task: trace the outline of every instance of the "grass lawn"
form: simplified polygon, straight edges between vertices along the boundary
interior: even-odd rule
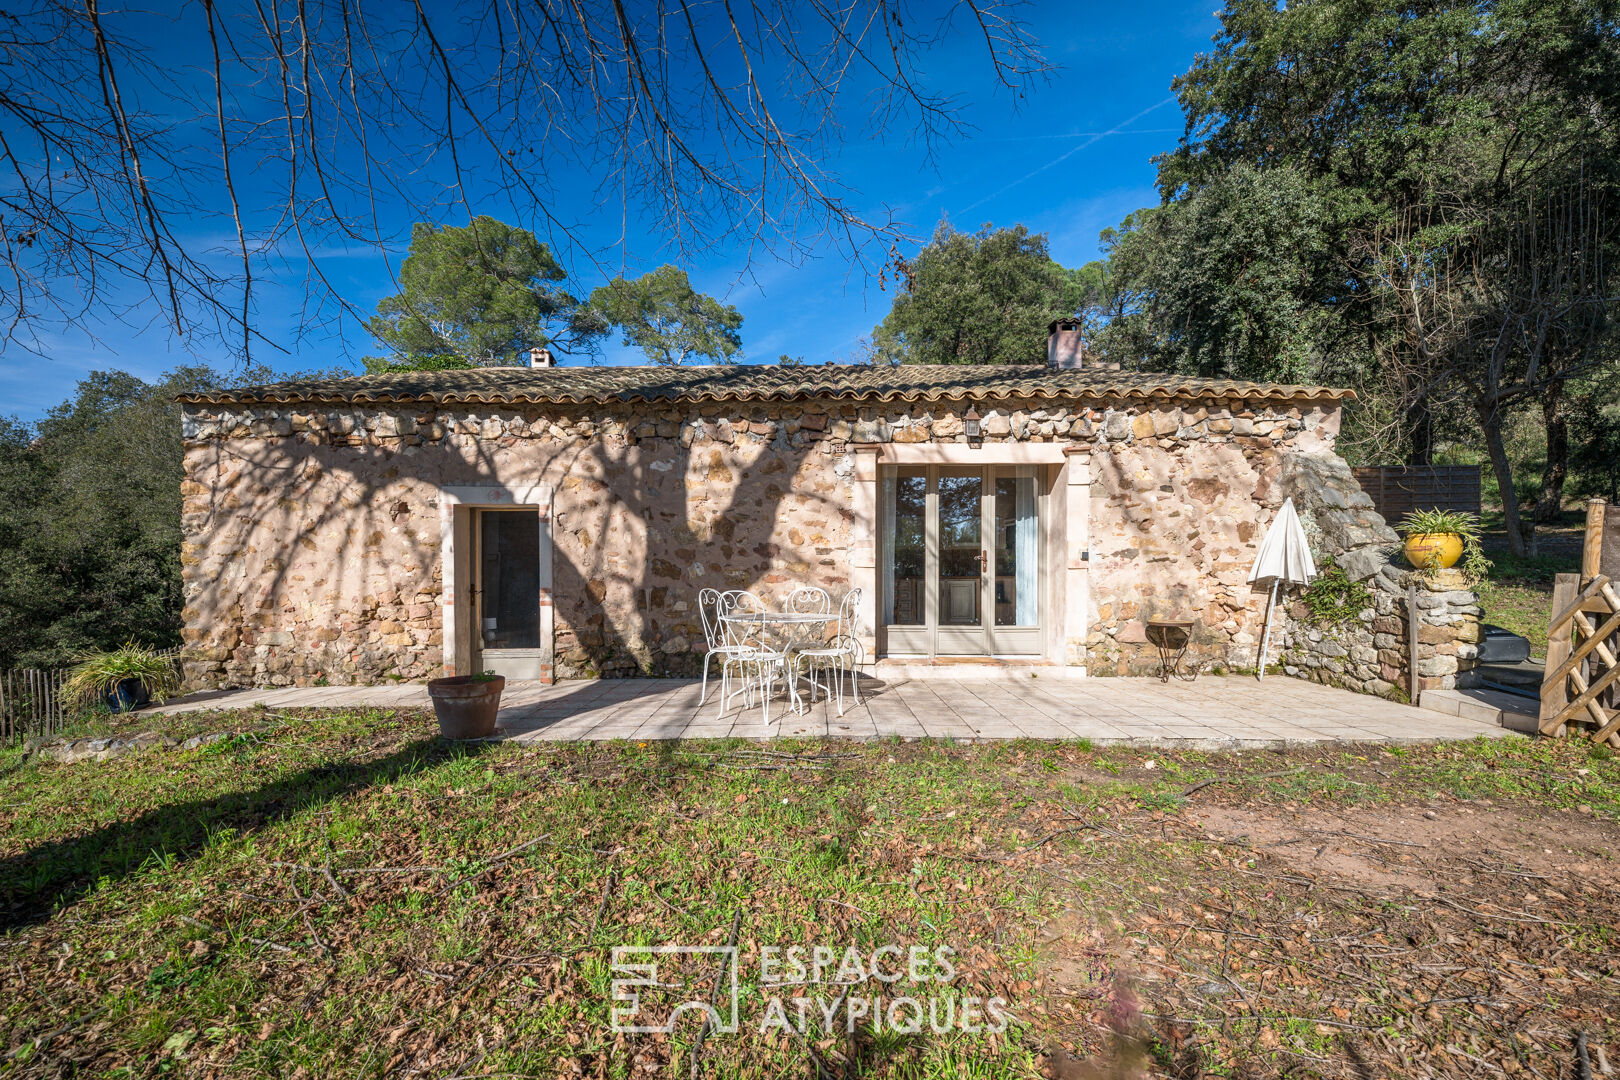
[[[1483,544],[1493,564],[1489,578],[1476,589],[1484,612],[1483,620],[1527,638],[1531,643],[1531,655],[1537,659],[1545,657],[1554,575],[1579,571],[1586,513],[1584,508],[1563,511],[1555,522],[1537,526],[1540,555],[1535,558],[1516,558],[1508,552],[1499,506],[1485,506]]]
[[[109,762],[57,765],[0,752],[0,1071],[22,1076],[691,1077],[748,1077],[1092,1077],[1086,1058],[1157,1075],[1572,1075],[1575,1030],[1620,1065],[1620,760],[1579,743],[1515,739],[1400,750],[1361,747],[1238,754],[1093,749],[1084,743],[819,742],[445,746],[422,711],[191,715],[186,724],[243,733],[194,751],[154,751]],[[614,945],[736,945],[740,955],[740,1030],[702,1034],[695,1014],[668,1034],[617,1034],[610,1028]],[[838,968],[787,992],[761,984],[765,949],[825,945]],[[872,1018],[903,996],[951,1017],[941,1033]],[[885,970],[901,975],[910,947],[927,950],[919,981],[872,978],[873,952],[892,944]],[[812,998],[806,1023],[767,1024],[771,996]],[[1007,1026],[996,1025],[987,998],[1004,1000]]]
[[[1559,573],[1579,571],[1579,555],[1546,556],[1518,559],[1504,552],[1492,552],[1493,565],[1489,578],[1476,589],[1483,612],[1483,621],[1500,626],[1530,640],[1532,657],[1543,658],[1546,652],[1554,576]]]

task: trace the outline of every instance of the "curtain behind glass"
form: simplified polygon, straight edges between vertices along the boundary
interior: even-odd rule
[[[1015,547],[1016,553],[1015,586],[1015,623],[1020,626],[1035,626],[1038,621],[1037,590],[1038,518],[1036,507],[1036,483],[1032,468],[1020,467],[1015,480]]]
[[[896,533],[896,478],[892,473],[883,477],[880,503],[882,508],[882,575],[880,580],[883,584],[883,624],[892,624],[894,620],[895,565]]]

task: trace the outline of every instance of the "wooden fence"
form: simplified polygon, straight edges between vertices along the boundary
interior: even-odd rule
[[[67,675],[67,669],[28,669],[9,670],[0,675],[0,741],[11,742],[33,735],[52,735],[61,731],[69,711],[64,705],[61,687]]]
[[[1620,573],[1620,515],[1598,498],[1589,503],[1581,573],[1555,575],[1545,677],[1541,690],[1540,733],[1549,734],[1578,730],[1593,740],[1620,746],[1620,617],[1620,593],[1613,584]]]
[[[0,742],[8,743],[35,736],[47,737],[61,733],[65,726],[82,711],[82,704],[67,699],[62,690],[71,668],[38,669],[22,668],[0,672]],[[158,651],[159,655],[177,658],[183,650],[178,647]]]
[[[1377,512],[1393,525],[1413,510],[1443,509],[1479,514],[1481,509],[1481,466],[1468,466],[1371,466],[1352,469],[1356,479],[1373,501]]]

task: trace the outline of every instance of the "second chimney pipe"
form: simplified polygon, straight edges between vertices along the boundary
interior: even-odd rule
[[[1050,323],[1047,347],[1047,366],[1059,369],[1080,369],[1083,365],[1083,345],[1080,321],[1072,319],[1061,319]]]

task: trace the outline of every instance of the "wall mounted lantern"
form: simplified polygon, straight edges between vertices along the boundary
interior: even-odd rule
[[[963,432],[969,445],[974,448],[979,448],[982,444],[983,439],[981,419],[975,407],[971,406],[963,418]]]

